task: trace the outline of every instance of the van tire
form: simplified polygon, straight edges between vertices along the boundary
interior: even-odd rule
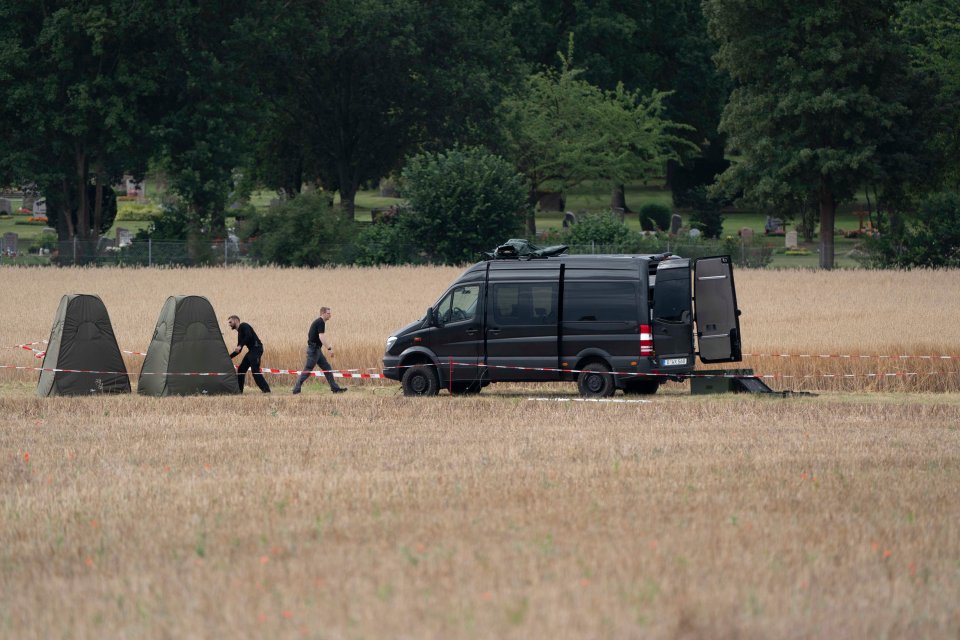
[[[623,392],[628,395],[652,395],[656,393],[660,385],[660,381],[656,379],[646,379],[642,380],[636,380],[624,383]]]
[[[611,370],[606,364],[598,362],[594,362],[583,366],[577,382],[579,391],[581,396],[589,398],[600,398],[613,396],[616,388],[613,376],[609,374]]]
[[[402,378],[402,387],[404,395],[409,397],[414,396],[434,396],[438,394],[439,388],[439,383],[434,366],[423,364],[418,364],[410,367],[406,370]]]

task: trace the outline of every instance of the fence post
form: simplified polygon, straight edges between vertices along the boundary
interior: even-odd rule
[[[152,238],[148,238],[148,267],[152,267]]]
[[[596,241],[591,240],[591,253],[594,254],[596,253],[595,242]]]
[[[745,242],[743,237],[741,235],[741,266],[744,267],[746,266],[745,253]]]
[[[73,238],[73,265],[76,266],[77,262],[77,239],[76,234]]]
[[[224,266],[227,267],[228,265],[228,237],[225,237],[224,242]]]

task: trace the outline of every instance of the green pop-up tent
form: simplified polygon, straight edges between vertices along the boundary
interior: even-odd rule
[[[212,306],[203,296],[171,296],[166,301],[161,312],[141,370],[138,386],[138,394],[156,396],[205,394],[236,394],[240,392],[236,372],[228,352]],[[182,375],[200,373],[213,375]]]
[[[131,387],[122,356],[119,349],[105,305],[97,295],[69,294],[62,297],[53,325],[37,388],[37,395],[41,397],[63,395],[85,395],[103,393],[131,393]],[[82,370],[90,373],[65,371],[61,370]]]

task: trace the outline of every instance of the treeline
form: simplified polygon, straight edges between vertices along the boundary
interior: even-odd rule
[[[960,223],[956,202],[960,121],[960,18],[955,0],[821,2],[598,0],[301,0],[163,1],[150,0],[0,1],[0,184],[29,187],[47,196],[48,214],[61,239],[95,240],[112,223],[112,184],[155,167],[165,175],[178,202],[157,225],[158,235],[183,237],[199,250],[226,233],[227,207],[259,187],[275,190],[290,204],[257,219],[250,232],[282,255],[303,254],[312,243],[350,234],[356,193],[386,177],[409,178],[404,196],[412,202],[385,227],[363,231],[365,240],[386,248],[415,233],[444,261],[489,247],[491,239],[535,230],[534,207],[543,192],[566,190],[586,181],[610,186],[611,208],[629,209],[622,185],[665,172],[677,204],[701,203],[706,210],[735,201],[794,217],[809,236],[820,225],[822,266],[832,267],[835,207],[865,192],[869,200],[878,262],[906,266],[960,262],[960,243],[947,237]],[[303,192],[339,193],[340,212],[294,204]],[[945,249],[932,256],[910,248],[933,235]]]

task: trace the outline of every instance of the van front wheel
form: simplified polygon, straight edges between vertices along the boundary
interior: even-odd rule
[[[439,388],[439,382],[435,371],[432,366],[424,364],[418,364],[408,368],[402,378],[402,388],[405,396],[433,396],[438,394]]]
[[[615,391],[615,383],[609,367],[603,363],[595,362],[587,365],[583,368],[578,378],[578,388],[582,397],[595,398],[609,397],[613,395]]]

